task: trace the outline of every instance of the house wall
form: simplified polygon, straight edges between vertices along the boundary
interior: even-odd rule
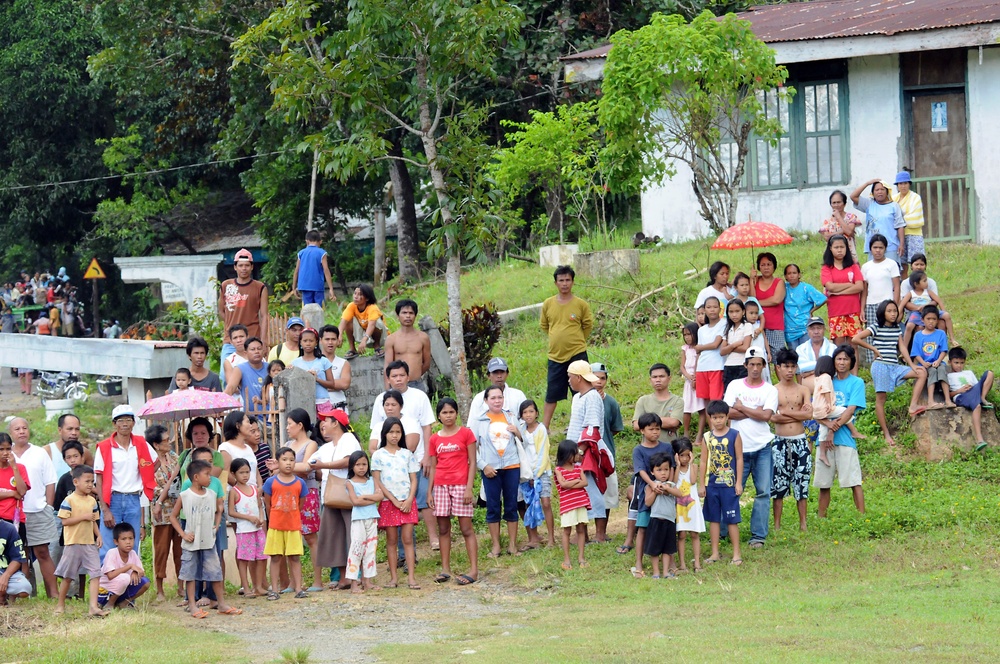
[[[1000,160],[996,159],[1000,151],[1000,135],[996,130],[996,111],[1000,105],[1000,49],[983,49],[981,65],[979,49],[970,49],[968,63],[968,125],[971,165],[974,175],[973,184],[976,195],[976,210],[978,233],[978,240],[983,243],[1000,244],[1000,191],[997,185],[1000,180]]]
[[[815,231],[829,211],[828,198],[836,188],[849,193],[858,185],[876,176],[890,181],[899,169],[902,149],[901,90],[898,56],[894,54],[855,58],[848,61],[848,114],[850,181],[842,184],[805,188],[745,192],[740,194],[737,219],[749,218],[774,223],[788,229]],[[692,174],[687,166],[678,163],[675,178],[650,186],[642,195],[643,232],[647,235],[658,235],[669,241],[687,240],[709,234],[707,223],[699,216],[699,207],[691,186]],[[1000,105],[1000,89],[996,93]],[[1000,242],[1000,226],[996,232]],[[1000,209],[1000,197],[995,203]]]

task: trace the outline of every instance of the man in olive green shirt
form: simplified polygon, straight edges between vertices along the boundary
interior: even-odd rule
[[[677,432],[682,423],[683,411],[683,398],[669,393],[669,385],[671,376],[669,368],[664,364],[658,363],[651,366],[649,371],[650,381],[654,390],[652,394],[648,394],[640,397],[636,404],[632,422],[633,429],[639,431],[638,420],[644,413],[652,413],[660,416],[661,428],[659,442],[669,443],[677,438]]]
[[[569,388],[567,368],[575,360],[589,360],[587,353],[587,340],[595,323],[588,303],[571,293],[576,273],[570,266],[558,266],[554,273],[554,280],[559,292],[543,302],[540,317],[540,328],[549,335],[547,388],[544,407],[543,425],[549,430],[551,420],[558,402],[567,398]]]

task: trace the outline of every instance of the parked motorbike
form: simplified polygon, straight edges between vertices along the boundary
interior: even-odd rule
[[[89,395],[89,386],[75,374],[68,372],[50,372],[42,371],[35,388],[35,394],[40,397],[43,404],[49,399],[73,399],[77,401],[86,401]]]

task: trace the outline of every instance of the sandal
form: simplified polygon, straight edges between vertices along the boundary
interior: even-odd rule
[[[411,590],[421,590],[421,586],[419,584],[413,583],[412,584],[408,584],[408,588]]]
[[[988,447],[988,443],[985,441],[979,441],[976,446],[975,449],[976,452],[980,452]]]
[[[243,610],[235,607],[230,606],[225,610],[219,610],[218,613],[222,615],[242,615]]]
[[[352,350],[350,351],[344,355],[344,359],[347,360],[351,360],[357,358],[359,355],[357,351],[356,350]]]
[[[742,559],[734,559],[730,561],[730,565],[736,566],[740,566],[743,562]]]
[[[633,566],[630,571],[633,577],[637,579],[640,579],[645,577],[644,571]]]
[[[272,590],[267,592],[266,599],[269,600],[276,600],[280,599],[280,594]]]
[[[259,596],[256,593],[252,592],[249,594],[245,594],[244,597],[246,599],[255,599]]]
[[[308,597],[308,593],[304,590],[302,590],[297,592],[294,596],[294,598],[299,599],[309,598]]]
[[[394,582],[391,582],[386,584],[382,587],[390,589],[394,589],[398,587],[398,584]]]
[[[312,586],[308,588],[307,587],[306,592],[320,592],[324,590],[324,588],[320,586]]]
[[[461,586],[465,586],[470,585],[476,583],[477,579],[474,578],[467,574],[461,574],[456,579],[456,583]]]
[[[385,353],[384,348],[380,347],[375,349],[374,354],[376,358],[384,358]]]
[[[621,545],[616,548],[616,552],[623,555],[632,552],[635,546],[625,545]]]
[[[435,577],[434,582],[439,584],[448,582],[452,578],[450,574],[446,573],[440,573]]]
[[[572,565],[564,562],[560,565],[562,569],[568,571],[572,569]]]
[[[500,552],[496,552],[490,551],[492,552],[488,553],[486,557],[489,559],[499,559],[501,555],[501,553]]]
[[[200,609],[190,614],[192,618],[199,619],[204,619],[208,617],[208,612],[203,609]]]

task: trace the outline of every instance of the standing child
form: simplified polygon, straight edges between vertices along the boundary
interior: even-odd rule
[[[115,548],[110,549],[106,555],[102,566],[99,587],[98,602],[102,607],[123,608],[135,608],[134,600],[145,593],[150,588],[150,581],[145,575],[141,560],[134,548],[136,539],[134,529],[128,522],[117,523],[112,532]]]
[[[987,370],[977,379],[973,371],[965,369],[967,356],[964,348],[956,347],[949,350],[949,369],[948,380],[956,405],[971,411],[974,432],[977,438],[976,452],[987,448],[987,443],[984,439],[981,426],[981,413],[984,408],[993,409],[992,405],[986,398],[993,384],[994,376],[992,371]]]
[[[676,522],[678,539],[679,571],[687,571],[685,543],[689,535],[692,541],[693,559],[692,569],[696,572],[702,569],[700,553],[700,534],[705,532],[705,522],[702,510],[701,500],[698,494],[698,483],[700,476],[700,466],[693,461],[693,447],[689,438],[682,437],[671,442],[677,459],[677,467],[676,484],[681,494],[676,500]]]
[[[224,598],[224,586],[220,555],[216,547],[216,535],[223,516],[223,492],[218,480],[212,476],[212,463],[201,459],[190,461],[187,472],[190,485],[182,490],[179,498],[170,514],[170,523],[183,539],[180,580],[185,582],[188,610],[194,619],[205,619],[209,614],[197,605],[195,587],[198,582],[207,582],[211,584],[217,600],[217,610],[224,615],[241,615],[243,610],[227,605]],[[183,509],[186,518],[184,527],[180,525],[179,517]],[[218,486],[216,490],[209,490],[213,478]]]
[[[813,419],[817,421],[818,427],[818,460],[829,466],[827,452],[833,449],[833,432],[819,421],[826,419],[834,419],[842,416],[846,408],[837,405],[832,381],[835,374],[834,362],[832,357],[824,356],[817,359],[814,376],[814,383],[812,400],[813,412]],[[863,439],[866,437],[858,431],[851,420],[846,425],[855,439]]]
[[[421,589],[414,578],[415,558],[413,532],[418,520],[418,510],[414,509],[417,487],[417,474],[420,470],[420,465],[411,451],[401,445],[404,437],[403,426],[399,418],[389,417],[383,422],[379,447],[373,454],[371,463],[374,483],[385,499],[378,505],[378,528],[384,530],[387,536],[387,552],[396,551],[401,526],[409,590]],[[389,555],[390,589],[398,586],[397,568],[398,556]]]
[[[563,440],[557,448],[556,470],[554,471],[559,499],[560,517],[560,526],[562,530],[562,545],[564,557],[561,569],[568,570],[572,569],[570,557],[570,538],[574,526],[577,534],[578,562],[580,568],[587,567],[584,554],[587,537],[588,510],[590,509],[590,501],[586,490],[587,478],[583,475],[581,466],[577,461],[580,452],[577,445],[573,440]]]
[[[329,403],[329,390],[334,388],[334,381],[332,373],[332,363],[322,353],[319,349],[319,336],[317,330],[310,328],[306,328],[301,331],[300,341],[301,356],[292,361],[292,366],[301,368],[314,376],[316,381],[315,388],[315,401],[316,405]]]
[[[651,459],[658,453],[672,453],[672,448],[669,444],[658,441],[661,431],[661,418],[655,413],[645,413],[638,418],[637,424],[643,440],[633,448],[632,458],[634,475],[633,482],[633,496],[629,506],[630,513],[635,512],[636,533],[635,544],[636,562],[631,571],[635,579],[644,577],[643,564],[643,554],[645,542],[646,530],[650,522],[650,507],[646,503],[647,486],[653,484]]]
[[[704,517],[709,523],[711,555],[704,563],[709,564],[720,561],[719,544],[721,523],[726,525],[729,539],[733,546],[732,565],[741,565],[739,525],[741,521],[739,498],[742,492],[743,462],[742,440],[740,434],[728,425],[729,406],[723,400],[712,400],[706,408],[711,429],[703,437],[701,458],[706,460],[701,472],[699,495],[704,501]]]
[[[22,501],[25,494],[30,488],[27,471],[24,466],[15,462],[12,451],[12,440],[8,434],[0,432],[0,488],[0,520],[9,521],[16,529],[23,518],[23,510]]]
[[[864,278],[861,296],[861,321],[863,325],[873,325],[876,319],[877,309],[880,303],[887,300],[895,302],[900,302],[900,269],[896,261],[887,259],[886,254],[887,240],[883,235],[877,234],[870,239],[870,250],[872,258],[861,267],[861,271]],[[874,352],[866,349],[866,358],[869,366],[874,358]]]
[[[266,573],[267,556],[264,552],[266,545],[266,522],[262,494],[256,485],[250,484],[251,470],[249,460],[242,458],[234,458],[230,466],[230,472],[236,479],[236,483],[229,492],[228,499],[229,514],[235,521],[236,549],[236,559],[242,588],[249,589],[243,597],[250,599],[267,594]]]
[[[677,578],[673,568],[673,559],[677,551],[676,512],[676,498],[683,495],[676,485],[676,465],[672,449],[670,453],[658,453],[650,459],[654,483],[649,486],[646,492],[645,502],[650,509],[650,520],[645,539],[645,554],[652,558],[653,579],[666,578]],[[663,566],[661,578],[660,566],[661,561]]]
[[[526,431],[533,444],[535,452],[535,464],[533,470],[547,529],[547,546],[555,546],[554,532],[554,517],[551,506],[552,486],[553,475],[549,449],[550,445],[548,433],[544,425],[538,421],[539,411],[535,402],[529,399],[522,402],[519,407],[519,418],[524,422]],[[533,542],[537,545],[541,543],[536,529],[532,540],[532,531],[529,529],[529,545]]]
[[[734,278],[733,283],[733,289],[736,294],[736,299],[739,299],[745,306],[752,302],[757,304],[759,309],[759,301],[751,293],[751,281],[749,276],[745,273],[739,271]],[[763,325],[763,316],[761,316],[761,322]]]
[[[83,571],[90,576],[90,615],[103,617],[109,613],[101,609],[98,603],[98,588],[101,575],[101,565],[99,551],[102,543],[98,523],[100,516],[97,502],[93,495],[94,487],[94,471],[90,466],[80,465],[72,471],[75,491],[66,497],[60,506],[57,516],[62,520],[65,549],[55,573],[60,579],[58,603],[54,612],[58,614],[64,613],[66,596],[71,582]]]
[[[744,356],[752,341],[753,329],[746,321],[746,306],[738,299],[733,299],[726,305],[726,322],[723,335],[724,340],[719,349],[719,354],[724,358],[723,381],[723,391],[734,380],[746,377],[747,371],[744,365]]]
[[[697,363],[698,353],[695,349],[698,332],[698,323],[688,323],[683,327],[682,334],[684,343],[681,347],[680,369],[685,381],[683,389],[684,412],[683,419],[683,434],[687,435],[690,431],[692,415],[696,413],[698,418],[697,427],[697,435],[700,439],[705,423],[704,400],[698,397],[696,391],[696,378],[695,374]]]
[[[442,564],[442,572],[436,576],[435,583],[445,583],[451,579],[451,517],[457,517],[470,563],[470,573],[456,576],[456,582],[463,586],[475,583],[478,578],[478,544],[473,527],[473,489],[476,472],[476,437],[470,429],[458,425],[458,404],[453,398],[445,397],[438,401],[436,408],[437,417],[442,426],[441,430],[431,436],[429,444],[429,484],[432,488],[428,498],[428,504],[437,520]]]
[[[347,491],[354,506],[352,511],[351,540],[346,573],[347,578],[351,580],[351,592],[358,595],[366,590],[376,590],[381,589],[371,581],[377,576],[376,553],[378,539],[377,524],[379,513],[378,504],[384,500],[384,495],[376,486],[370,471],[367,455],[362,451],[356,451],[349,457]]]
[[[784,276],[786,281],[785,290],[785,333],[786,341],[792,349],[796,348],[807,341],[807,323],[814,313],[826,303],[826,297],[810,284],[801,281],[801,271],[797,264],[791,263],[785,267]]]
[[[296,453],[291,447],[282,447],[276,454],[277,472],[263,484],[264,502],[269,518],[264,554],[270,557],[271,589],[267,594],[267,600],[278,600],[279,595],[276,589],[286,559],[296,598],[303,599],[309,596],[302,587],[301,556],[304,552],[301,530],[302,523],[300,508],[309,492],[304,480],[293,473],[296,462]]]
[[[760,352],[760,357],[766,357],[766,362],[762,374],[762,379],[766,382],[770,382],[770,367],[773,361],[771,348],[767,341],[766,333],[759,318],[761,312],[758,302],[748,302],[746,306],[746,320],[752,329],[750,348],[757,348]]]
[[[336,302],[332,279],[329,268],[327,252],[320,246],[322,237],[318,230],[309,230],[306,234],[306,247],[298,252],[295,270],[293,274],[292,290],[298,292],[302,300],[303,305],[312,304],[318,304],[321,308],[324,303],[324,285],[328,286],[328,291],[331,301]]]
[[[937,329],[938,317],[938,307],[935,303],[923,307],[922,314],[923,329],[914,334],[910,354],[918,365],[924,367],[927,372],[927,399],[928,409],[950,408],[955,406],[951,399],[947,372],[948,342],[944,332]],[[944,404],[935,403],[933,396],[935,384],[940,384],[944,397]],[[913,272],[911,279],[919,273]]]
[[[699,398],[710,400],[721,399],[724,393],[723,386],[723,377],[724,361],[719,350],[724,341],[724,333],[726,321],[720,318],[721,307],[719,298],[712,296],[704,302],[706,318],[706,322],[698,330],[697,344],[694,349],[699,353],[696,368],[696,393]]]

